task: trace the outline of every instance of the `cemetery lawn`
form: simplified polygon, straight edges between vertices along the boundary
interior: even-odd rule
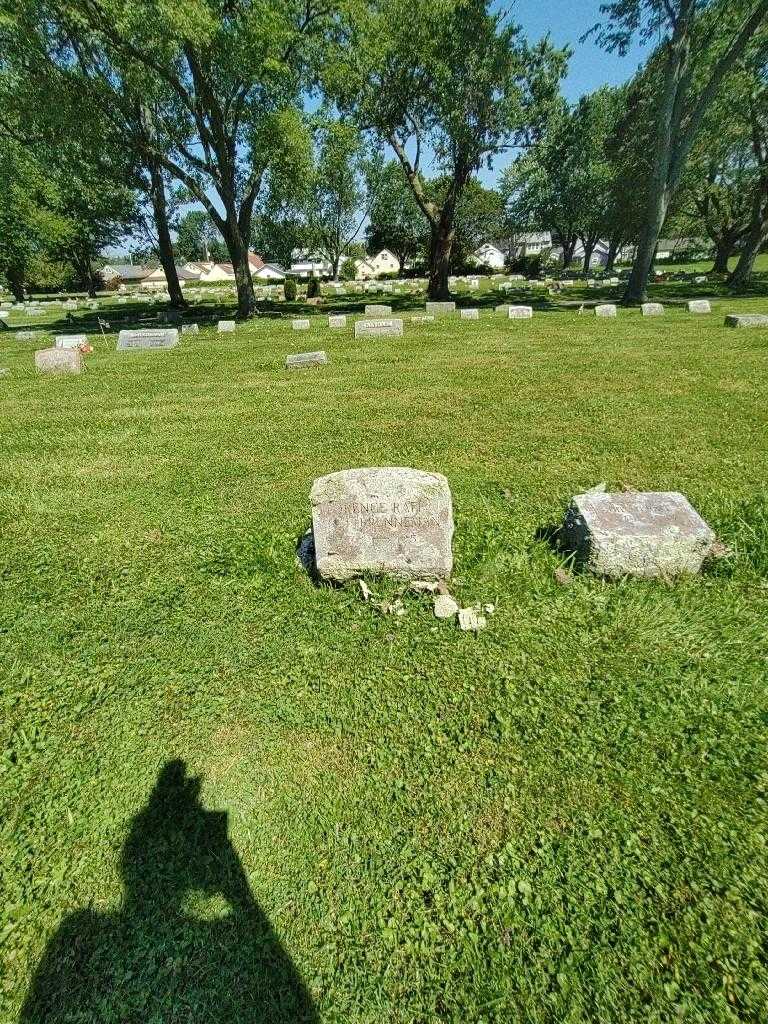
[[[221,337],[208,327],[170,351],[115,353],[115,334],[99,338],[80,378],[37,377],[32,368],[35,343],[0,334],[1,467],[0,649],[2,754],[0,784],[0,1021],[16,1021],[47,945],[75,980],[62,999],[82,1000],[95,964],[81,953],[136,911],[137,892],[153,893],[133,940],[146,972],[130,970],[120,942],[101,950],[98,966],[110,1009],[69,1021],[253,1021],[231,982],[261,963],[252,923],[227,902],[236,868],[209,857],[195,885],[198,847],[181,863],[171,805],[163,839],[141,863],[141,830],[125,845],[165,765],[178,759],[200,780],[202,806],[227,813],[229,836],[266,927],[307,986],[314,1011],[290,1012],[283,967],[263,968],[276,994],[263,1021],[315,1020],[348,1024],[616,1022],[764,1022],[768,1017],[768,696],[768,330],[726,330],[725,312],[766,311],[766,299],[715,299],[713,316],[691,316],[680,306],[651,321],[623,308],[612,322],[558,307],[514,323],[492,312],[496,296],[483,305],[480,323],[450,319],[406,326],[405,337],[354,342],[351,328],[333,333],[313,310],[311,330],[295,334],[287,320],[263,318]],[[429,599],[405,592],[403,616],[382,614],[355,586],[318,588],[295,563],[295,543],[308,526],[312,479],[343,467],[401,465],[445,473],[452,487],[456,524],[453,592],[462,605],[494,604],[486,631],[475,637],[433,617]],[[546,539],[571,495],[597,484],[684,492],[733,552],[695,579],[609,583],[583,576],[555,578],[562,561]],[[190,954],[171,924],[182,912],[224,940]],[[326,349],[329,366],[290,374],[281,367],[287,352]],[[392,601],[399,587],[369,580],[377,601]],[[146,996],[152,985],[169,995],[163,1013]]]

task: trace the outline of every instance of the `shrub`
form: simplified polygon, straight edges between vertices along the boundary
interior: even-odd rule
[[[355,280],[357,271],[356,268],[356,261],[352,257],[345,259],[340,268],[340,279],[347,281],[351,281]]]
[[[292,278],[286,278],[284,282],[284,294],[286,301],[292,302],[296,300],[297,292],[297,288],[296,281]]]
[[[312,276],[309,278],[307,286],[307,298],[309,299],[319,297],[321,292],[319,279]]]

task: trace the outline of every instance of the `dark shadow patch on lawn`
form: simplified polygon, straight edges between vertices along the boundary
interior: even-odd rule
[[[89,908],[67,916],[49,943],[36,973],[20,1017],[21,1024],[61,1024],[78,1021],[106,1022],[151,1021],[166,1024],[196,1021],[212,1024],[251,1024],[316,1022],[317,1016],[310,996],[270,923],[253,898],[242,864],[227,835],[227,812],[205,810],[200,803],[200,779],[188,777],[183,761],[171,761],[163,768],[147,804],[133,820],[121,857],[125,895],[121,911],[106,915]],[[215,898],[214,913],[196,917],[185,909],[185,897]]]

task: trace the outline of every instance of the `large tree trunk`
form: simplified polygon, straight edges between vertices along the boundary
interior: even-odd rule
[[[450,300],[448,281],[449,276],[452,250],[455,234],[452,216],[448,217],[444,210],[438,222],[431,227],[428,295],[429,299],[439,301]]]
[[[248,247],[243,239],[236,221],[233,228],[231,218],[228,218],[224,226],[223,234],[234,270],[237,293],[238,317],[245,319],[252,317],[256,310],[256,305],[254,289],[248,256]]]
[[[615,270],[615,263],[617,256],[622,244],[622,240],[619,238],[612,238],[609,242],[606,263],[604,269],[604,274],[613,275]]]
[[[597,239],[590,236],[584,238],[582,235],[581,240],[584,247],[583,270],[586,274],[589,271],[593,254]]]
[[[768,237],[768,198],[764,199],[760,194],[756,192],[750,229],[745,238],[737,265],[728,278],[728,285],[736,290],[746,287],[752,275],[756,258],[762,246]]]
[[[574,234],[569,236],[562,235],[563,255],[563,269],[569,268],[573,260],[578,237]]]
[[[730,238],[720,237],[715,244],[715,255],[712,270],[713,273],[724,274],[728,274],[728,262],[732,252],[733,248]]]
[[[22,303],[25,299],[24,274],[20,268],[12,266],[6,270],[6,277],[12,294],[17,302]]]
[[[171,307],[182,308],[187,306],[178,277],[173,246],[170,233],[167,210],[167,202],[163,174],[157,162],[149,161],[150,183],[150,195],[157,234],[159,258],[166,278]]]

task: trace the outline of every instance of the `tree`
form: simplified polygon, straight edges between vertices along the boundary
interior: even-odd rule
[[[758,75],[754,78],[748,101],[748,112],[752,135],[752,145],[756,171],[752,192],[751,212],[749,226],[743,240],[741,253],[736,267],[729,278],[729,285],[735,289],[744,288],[751,277],[758,252],[768,239],[768,91],[765,87],[764,67],[758,66]]]
[[[624,54],[633,36],[638,33],[645,41],[664,36],[656,57],[659,69],[660,88],[655,104],[653,161],[645,211],[635,259],[623,301],[628,304],[642,302],[646,297],[648,280],[660,234],[676,188],[682,176],[688,156],[703,120],[722,84],[746,50],[768,13],[768,0],[663,0],[608,0],[600,6],[608,21],[596,30],[598,41],[609,50]]]
[[[370,213],[370,221],[365,233],[369,252],[374,253],[384,248],[389,250],[398,258],[400,274],[407,262],[413,261],[424,248],[425,239],[428,235],[427,226],[410,187],[405,179],[399,162],[389,161],[381,171]]]
[[[470,179],[465,187],[457,204],[455,222],[455,235],[450,268],[455,271],[466,268],[471,262],[475,251],[483,242],[497,239],[502,232],[504,213],[504,200],[498,191],[484,186],[475,179]],[[445,178],[429,183],[429,192],[442,198],[451,185]]]
[[[220,235],[213,224],[208,213],[201,210],[190,210],[180,220],[177,229],[177,235],[174,248],[178,258],[184,261],[205,260],[223,261],[226,250]]]
[[[542,127],[564,69],[567,56],[544,41],[531,48],[520,36],[520,29],[490,9],[489,0],[425,0],[415,5],[408,0],[362,0],[346,26],[343,51],[325,70],[326,86],[343,110],[354,113],[361,127],[370,129],[393,149],[430,231],[428,296],[435,299],[446,298],[458,203],[468,182],[480,168],[512,144],[525,144]],[[428,146],[439,172],[450,184],[439,201],[429,196],[420,161]]]

